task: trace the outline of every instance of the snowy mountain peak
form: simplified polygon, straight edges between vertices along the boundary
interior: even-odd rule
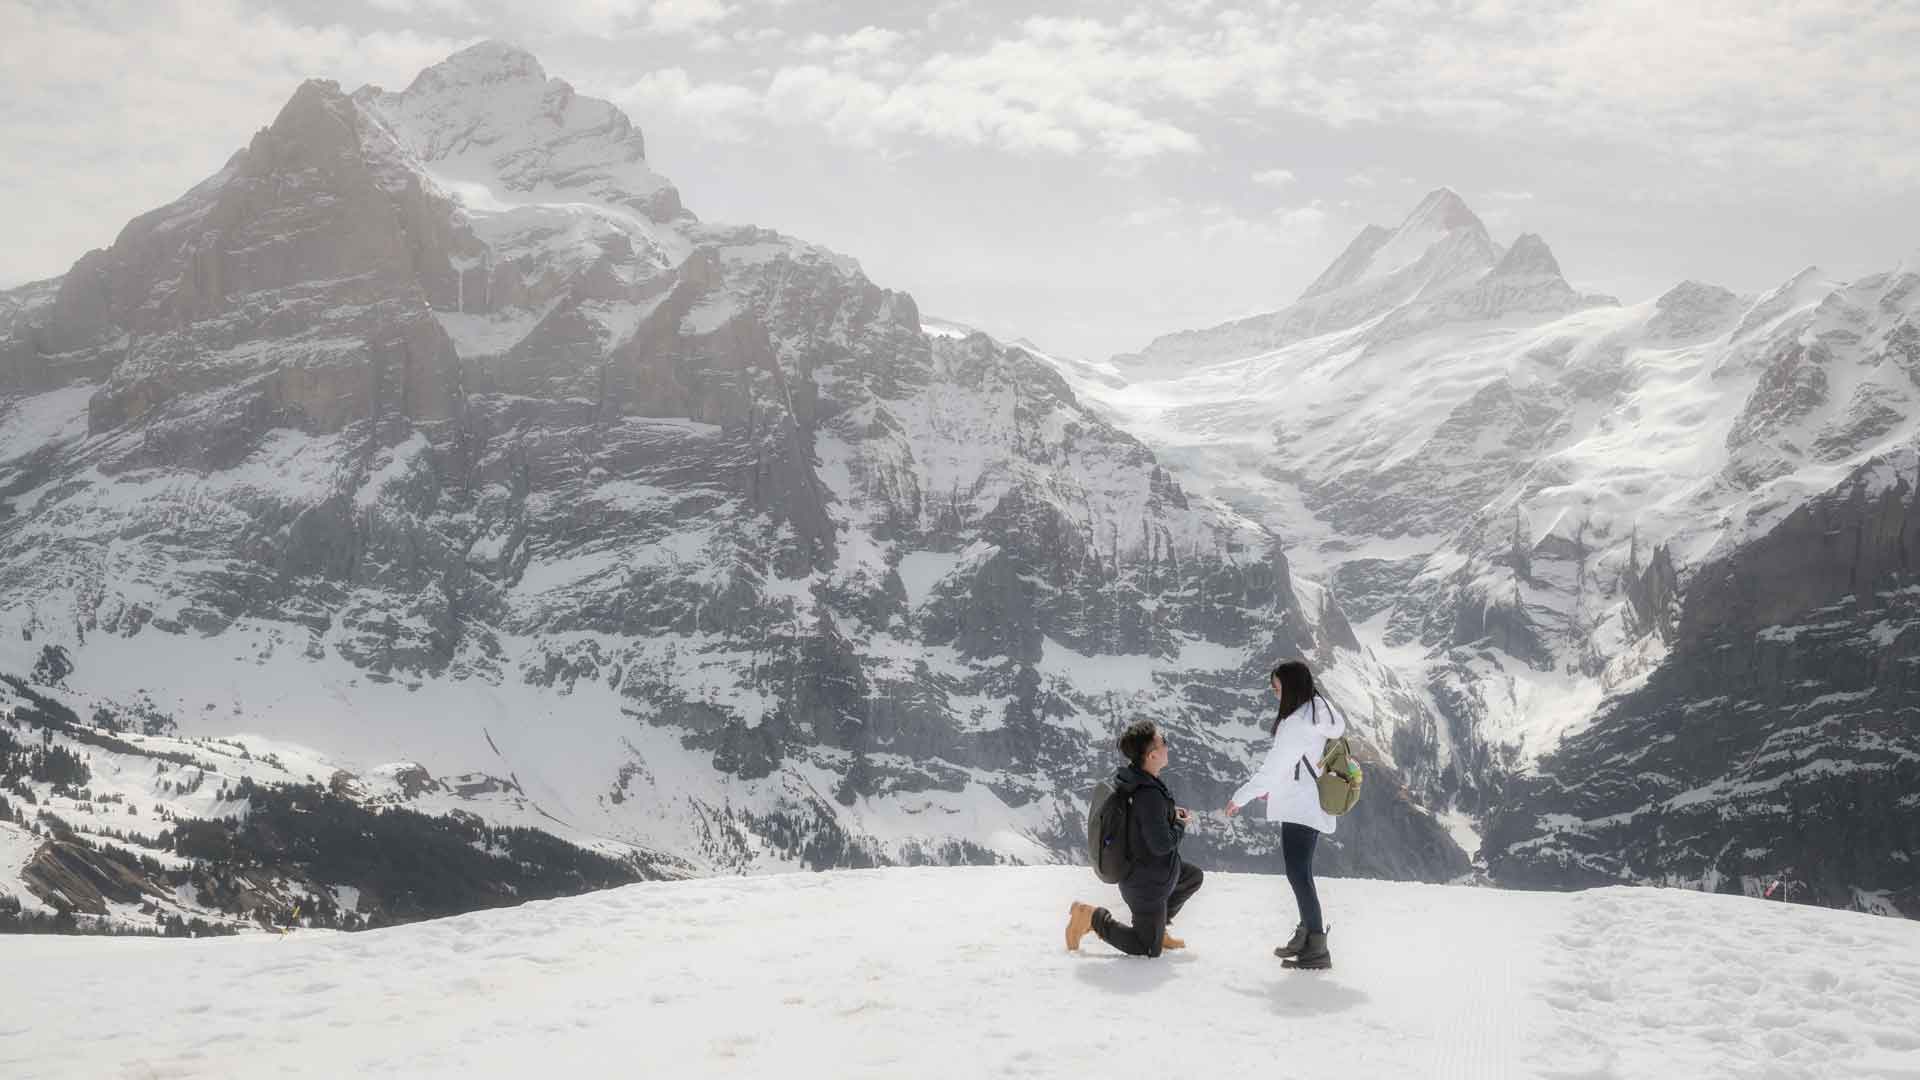
[[[405,90],[408,95],[505,83],[530,83],[543,86],[547,81],[547,75],[537,59],[530,52],[516,45],[495,40],[487,40],[469,47],[422,71]]]
[[[1562,277],[1562,272],[1557,260],[1544,240],[1536,234],[1522,234],[1490,273],[1496,277]]]
[[[1753,303],[1733,335],[1737,340],[1750,337],[1776,324],[1780,319],[1829,294],[1842,284],[1832,279],[1817,265],[1810,265]]]
[[[1676,343],[1706,335],[1722,333],[1745,311],[1750,300],[1720,286],[1689,280],[1670,289],[1654,302],[1654,313],[1646,325],[1647,340],[1651,343]]]
[[[1674,286],[1656,300],[1656,307],[1664,311],[1695,307],[1705,304],[1716,304],[1738,298],[1735,294],[1723,287],[1700,281],[1688,279]]]
[[[1440,188],[1428,195],[1408,216],[1372,260],[1371,274],[1382,275],[1426,261],[1435,263],[1436,277],[1450,277],[1454,271],[1483,270],[1499,260],[1500,250],[1491,239],[1483,223],[1450,188]]]
[[[1398,231],[1402,233],[1425,230],[1440,232],[1448,232],[1461,229],[1478,229],[1484,232],[1484,224],[1459,195],[1450,188],[1443,186],[1429,193],[1403,222]]]
[[[1492,240],[1483,223],[1453,190],[1443,187],[1428,194],[1394,229],[1369,224],[1301,297],[1303,301],[1333,293],[1385,290],[1380,297],[1368,297],[1361,308],[1383,310],[1422,292],[1440,291],[1485,272],[1499,262],[1503,251]]]
[[[1558,263],[1539,236],[1524,236],[1512,254],[1492,239],[1481,220],[1451,188],[1432,191],[1394,228],[1368,224],[1294,304],[1280,310],[1209,328],[1163,335],[1139,353],[1115,356],[1115,367],[1156,374],[1190,370],[1197,365],[1266,353],[1312,337],[1341,333],[1380,319],[1369,335],[1376,343],[1449,323],[1484,321],[1520,312],[1549,315],[1616,302],[1612,297],[1578,295],[1561,278]]]
[[[423,172],[471,212],[503,212],[532,203],[565,204],[596,203],[664,223],[687,215],[673,187],[647,165],[643,133],[611,102],[578,94],[566,81],[548,78],[535,57],[516,46],[490,41],[475,45],[422,72],[404,92],[392,93],[368,85],[352,97],[414,162],[400,163]]]
[[[296,132],[303,123],[324,123],[330,130],[305,133],[320,140],[349,144],[353,143],[352,125],[335,123],[350,114],[351,104],[336,81],[328,79],[308,79],[301,84],[276,116],[270,130],[280,133]]]

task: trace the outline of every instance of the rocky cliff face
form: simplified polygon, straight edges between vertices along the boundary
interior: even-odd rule
[[[1752,894],[1781,874],[1807,886],[1806,898],[1831,905],[1920,916],[1920,735],[1912,670],[1920,621],[1912,555],[1920,538],[1920,457],[1908,447],[1864,466],[1831,491],[1800,506],[1765,535],[1702,567],[1691,579],[1670,656],[1639,689],[1612,700],[1590,726],[1547,758],[1537,775],[1517,783],[1493,815],[1486,843],[1490,869],[1503,881],[1561,886],[1625,878]]]
[[[1327,667],[1376,751],[1378,792],[1333,858],[1352,871],[1443,879],[1464,869],[1464,856],[1420,803],[1429,767],[1399,755],[1430,740],[1432,713],[1359,645],[1331,597],[1298,589],[1272,532],[1215,501],[1190,497],[1143,444],[1096,418],[1048,363],[980,336],[926,335],[911,297],[874,285],[851,260],[759,228],[702,225],[645,161],[640,134],[611,106],[579,96],[522,51],[488,43],[448,59],[400,93],[308,82],[250,146],[182,200],[138,220],[58,283],[7,294],[0,457],[0,629],[18,666],[53,644],[74,657],[69,685],[119,701],[145,692],[201,731],[236,722],[356,761],[419,757],[440,772],[491,772],[564,828],[704,868],[1073,856],[1089,782],[1112,763],[1111,738],[1130,718],[1156,716],[1179,733],[1181,792],[1199,809],[1217,806],[1259,750],[1263,672],[1278,655],[1310,654]],[[1257,865],[1272,838],[1225,823],[1205,841],[1221,863]]]

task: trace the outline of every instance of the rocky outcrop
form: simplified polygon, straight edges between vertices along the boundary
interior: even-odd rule
[[[1612,701],[1595,723],[1543,762],[1539,776],[1518,781],[1495,811],[1486,840],[1489,868],[1499,882],[1560,887],[1625,879],[1756,894],[1772,876],[1790,870],[1821,904],[1920,914],[1920,806],[1913,792],[1920,789],[1920,699],[1910,672],[1920,653],[1920,570],[1911,557],[1920,546],[1920,457],[1910,450],[1870,463],[1833,492],[1795,510],[1764,536],[1701,568],[1690,581],[1670,656],[1640,689]]]
[[[334,84],[314,80],[300,87],[275,121],[215,174],[174,204],[133,220],[110,248],[87,255],[60,282],[56,297],[24,315],[14,338],[28,338],[34,357],[15,366],[19,390],[48,390],[80,380],[99,383],[88,404],[89,431],[99,435],[138,425],[142,437],[103,454],[100,466],[113,470],[157,466],[222,469],[244,460],[278,426],[326,435],[358,422],[400,417],[423,423],[457,421],[463,400],[455,348],[431,317],[417,281],[419,257],[395,223],[401,209],[379,185],[361,151],[355,129],[366,122]]]
[[[1684,345],[1719,336],[1730,322],[1743,314],[1750,300],[1718,286],[1694,281],[1686,281],[1670,289],[1655,301],[1655,314],[1646,323],[1647,341],[1665,345]]]
[[[53,839],[47,841],[35,852],[22,871],[21,881],[32,894],[57,911],[102,916],[109,914],[109,903],[136,904],[156,888],[123,861],[105,856],[83,844],[70,840]]]

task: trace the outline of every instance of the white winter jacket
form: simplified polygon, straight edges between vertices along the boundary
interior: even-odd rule
[[[1302,823],[1326,835],[1335,832],[1336,819],[1321,809],[1316,781],[1318,765],[1328,739],[1345,734],[1346,719],[1325,700],[1316,696],[1281,720],[1266,758],[1250,779],[1236,791],[1231,800],[1242,808],[1265,795],[1267,802],[1267,821]]]

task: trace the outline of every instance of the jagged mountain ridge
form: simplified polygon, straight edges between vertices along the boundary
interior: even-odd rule
[[[1464,868],[1460,852],[1418,804],[1434,720],[1385,668],[1358,654],[1340,611],[1317,589],[1297,590],[1269,531],[1213,501],[1190,500],[1141,443],[1093,417],[1045,362],[982,337],[927,336],[911,298],[873,285],[851,260],[759,228],[701,224],[645,161],[641,136],[613,107],[577,95],[521,50],[489,43],[449,58],[398,94],[309,81],[243,152],[177,203],[143,216],[59,281],[7,294],[0,423],[0,581],[11,596],[0,654],[18,671],[49,644],[70,650],[77,690],[123,701],[145,690],[191,717],[213,704],[260,731],[357,762],[415,757],[439,770],[502,774],[565,828],[706,869],[894,860],[1070,857],[1085,791],[1125,717],[1155,715],[1180,728],[1195,806],[1223,799],[1259,742],[1259,673],[1277,654],[1312,653],[1328,665],[1376,747],[1387,793],[1334,860],[1377,873],[1445,878]],[[1238,826],[1196,839],[1223,860],[1258,863],[1270,838]]]
[[[1520,311],[1557,314],[1617,302],[1607,296],[1577,294],[1562,278],[1557,263],[1538,236],[1521,236],[1510,251],[1493,240],[1482,222],[1453,190],[1442,187],[1429,194],[1396,228],[1368,225],[1295,303],[1273,313],[1249,317],[1204,330],[1176,332],[1157,339],[1139,353],[1116,356],[1113,365],[1136,381],[1167,378],[1225,357],[1247,357],[1369,324],[1370,339],[1382,343],[1445,320]]]
[[[1886,851],[1825,870],[1793,834],[1703,851],[1671,838],[1733,835],[1769,818],[1748,806],[1709,828],[1689,818],[1719,806],[1698,793],[1731,790],[1753,764],[1692,743],[1695,760],[1669,762],[1652,803],[1625,794],[1651,790],[1620,776],[1646,753],[1635,745],[1651,710],[1698,710],[1730,693],[1726,714],[1750,726],[1736,746],[1775,737],[1817,746],[1804,732],[1823,732],[1828,765],[1864,779],[1882,811],[1899,788],[1882,784],[1889,764],[1914,749],[1911,733],[1887,736],[1902,751],[1850,750],[1846,733],[1883,707],[1898,715],[1897,653],[1871,633],[1824,645],[1829,662],[1851,647],[1845,693],[1872,693],[1875,706],[1847,714],[1811,690],[1790,721],[1765,712],[1752,685],[1688,675],[1733,621],[1750,632],[1792,632],[1839,602],[1900,625],[1905,561],[1861,556],[1845,585],[1778,588],[1736,570],[1761,550],[1783,580],[1834,578],[1777,538],[1821,499],[1850,508],[1849,476],[1895,470],[1916,439],[1912,359],[1920,278],[1911,265],[1843,284],[1810,269],[1758,299],[1689,281],[1641,305],[1596,304],[1569,288],[1544,241],[1524,235],[1478,278],[1389,306],[1344,329],[1303,338],[1248,338],[1246,326],[1286,324],[1287,312],[1163,339],[1146,353],[1068,377],[1109,416],[1138,432],[1190,483],[1265,521],[1288,541],[1291,564],[1328,583],[1365,644],[1427,693],[1443,724],[1443,781],[1462,809],[1492,815],[1488,855],[1497,872],[1531,884],[1565,884],[1609,877],[1750,890],[1788,863],[1807,868],[1825,902],[1914,911],[1907,841],[1896,828],[1876,837]],[[1367,229],[1309,292],[1324,297],[1355,286],[1385,231]],[[1754,617],[1717,582],[1726,575],[1793,601]],[[1798,790],[1813,779],[1760,755],[1765,790]],[[1864,510],[1824,512],[1870,538],[1890,529]],[[1475,233],[1455,217],[1451,231],[1429,231],[1436,251]],[[1625,843],[1617,816],[1639,823]]]

